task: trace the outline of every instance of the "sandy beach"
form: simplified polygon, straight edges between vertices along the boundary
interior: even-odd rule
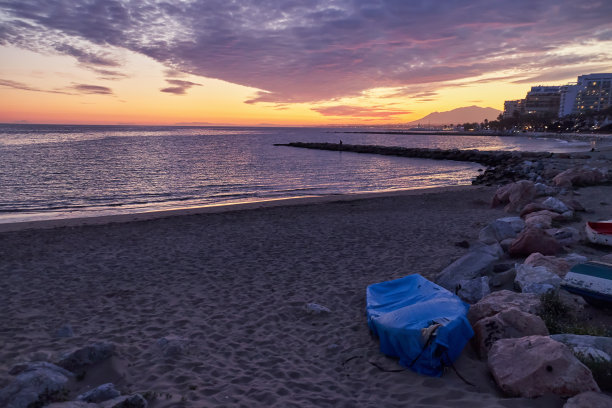
[[[455,368],[476,386],[467,385],[451,369],[441,378],[426,377],[409,371],[383,372],[372,363],[392,371],[400,368],[395,361],[380,354],[378,340],[370,336],[365,317],[365,287],[370,284],[418,273],[430,279],[468,250],[456,243],[476,241],[480,229],[494,219],[506,216],[502,209],[489,208],[495,187],[468,187],[424,190],[378,196],[326,199],[284,205],[224,208],[217,212],[97,225],[47,225],[45,229],[0,232],[0,345],[0,388],[8,384],[10,368],[19,362],[53,358],[60,353],[101,340],[116,344],[116,356],[87,372],[84,379],[72,385],[71,395],[106,382],[112,382],[123,392],[158,393],[149,406],[238,407],[561,407],[565,401],[554,396],[530,400],[502,397],[486,368],[468,345]],[[602,203],[610,187],[600,186],[579,197],[594,219],[603,216],[609,207]],[[329,308],[330,314],[309,314],[304,307],[310,301]],[[55,332],[68,324],[73,328],[74,337],[56,337]],[[159,338],[174,340],[180,347],[170,350],[160,345]],[[602,254],[598,250],[583,248],[593,256]]]

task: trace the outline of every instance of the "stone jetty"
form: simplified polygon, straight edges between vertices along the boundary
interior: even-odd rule
[[[365,145],[359,145],[328,143],[293,142],[285,144],[275,144],[275,146],[283,146],[312,149],[395,156],[404,157],[472,162],[481,164],[487,168],[473,180],[471,184],[497,185],[526,179],[536,182],[543,182],[549,176],[556,175],[562,171],[583,163],[592,156],[584,153],[560,153],[517,151],[482,151],[474,149],[467,150],[428,148],[413,148],[393,146]]]

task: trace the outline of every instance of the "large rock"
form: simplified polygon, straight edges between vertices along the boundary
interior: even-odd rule
[[[32,363],[14,367],[11,372],[19,374],[4,388],[0,392],[0,406],[8,408],[26,408],[39,404],[41,407],[45,403],[51,402],[52,399],[62,393],[69,381],[72,374],[62,368],[49,363]]]
[[[466,302],[471,303],[475,303],[482,299],[482,298],[490,293],[489,282],[489,277],[483,275],[483,277],[460,281],[458,285],[457,295]]]
[[[551,338],[565,344],[574,350],[574,352],[585,354],[588,358],[588,350],[593,349],[601,352],[596,352],[591,357],[600,357],[607,361],[612,359],[612,337],[602,337],[585,335],[565,334],[557,334],[555,335],[551,335]]]
[[[513,242],[508,251],[511,256],[519,257],[522,256],[527,256],[533,253],[538,252],[544,255],[555,255],[563,250],[562,246],[552,237],[547,234],[542,230],[538,228],[527,228],[522,231],[514,242]]]
[[[493,263],[499,259],[503,255],[503,251],[498,243],[491,245],[476,245],[471,248],[469,252],[444,269],[438,276],[436,283],[454,293],[460,281],[474,279],[491,271]]]
[[[475,334],[473,341],[480,357],[485,358],[493,344],[497,341],[504,338],[515,338],[533,335],[549,335],[548,330],[544,322],[539,316],[521,311],[517,308],[509,308],[495,315],[481,319],[473,326]]]
[[[504,239],[516,237],[519,232],[522,231],[525,226],[525,222],[519,217],[506,217],[495,220],[483,228],[479,233],[479,241],[480,241],[486,244],[493,244],[504,240]]]
[[[115,350],[114,344],[105,342],[101,342],[93,344],[72,351],[64,354],[60,358],[60,359],[56,364],[68,370],[73,371],[78,370],[103,361],[109,358],[114,354]]]
[[[584,166],[585,167],[577,167],[566,170],[560,173],[553,178],[554,184],[559,187],[567,187],[580,186],[595,185],[604,182],[607,178],[608,169],[602,169]]]
[[[495,207],[507,203],[505,210],[507,212],[515,212],[519,211],[527,204],[533,200],[536,194],[536,189],[534,184],[532,181],[524,180],[520,180],[520,181],[503,186],[498,189],[495,194],[492,201],[492,206]]]
[[[549,208],[545,207],[542,203],[534,202],[533,202],[528,204],[521,210],[520,215],[521,218],[525,217],[528,214],[539,211],[546,210]]]
[[[551,228],[553,217],[553,213],[547,210],[543,210],[539,211],[530,213],[525,216],[525,224],[527,228],[537,228],[544,229]]]
[[[467,316],[469,321],[473,325],[478,321],[486,317],[492,316],[502,311],[512,308],[516,308],[527,313],[537,313],[541,306],[540,296],[529,293],[518,293],[507,290],[502,290],[493,292],[486,296],[476,304],[471,306]]]
[[[553,272],[562,278],[569,272],[571,266],[567,260],[562,258],[558,258],[553,256],[545,256],[540,253],[536,252],[531,254],[524,260],[524,265],[534,266],[532,267],[542,266],[546,267],[549,271]]]
[[[551,196],[546,199],[542,202],[542,205],[549,210],[561,214],[571,210],[564,202],[556,198]]]
[[[120,396],[120,392],[115,388],[114,384],[110,383],[106,383],[84,393],[78,396],[77,399],[81,401],[90,402],[96,403],[109,400]]]
[[[532,266],[523,264],[516,266],[516,270],[515,285],[524,293],[534,293],[540,295],[544,294],[550,291],[556,291],[560,286],[562,279],[556,274],[548,269],[544,266]]]
[[[606,395],[600,392],[591,391],[587,391],[579,394],[567,400],[567,401],[563,408],[607,408],[612,407],[612,397]]]
[[[490,274],[489,285],[490,288],[510,288],[513,284],[514,280],[516,276],[516,271],[514,267],[512,267],[502,271],[494,271],[494,273]]]
[[[586,391],[600,391],[589,369],[576,358],[567,346],[546,336],[529,336],[520,338],[502,339],[495,342],[490,350],[488,358],[488,365],[497,384],[508,395],[520,397],[533,398],[552,393],[564,397],[571,397]]]

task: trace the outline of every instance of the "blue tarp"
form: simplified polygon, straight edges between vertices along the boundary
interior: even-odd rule
[[[469,306],[452,293],[417,274],[399,279],[370,285],[367,289],[366,308],[368,324],[373,333],[379,337],[381,353],[399,358],[400,364],[422,374],[440,376],[445,365],[448,366],[458,358],[467,342],[475,334],[466,316]],[[424,329],[428,328],[433,331],[431,336]],[[435,324],[439,325],[435,331]]]

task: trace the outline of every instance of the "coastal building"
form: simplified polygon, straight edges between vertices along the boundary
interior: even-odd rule
[[[534,86],[527,94],[524,101],[524,111],[526,114],[541,115],[547,115],[558,116],[560,105],[561,86]]]
[[[560,91],[560,102],[558,116],[560,118],[574,113],[575,102],[579,87],[576,83],[561,86]]]
[[[583,113],[589,111],[600,111],[612,106],[612,91],[611,87],[612,81],[612,73],[599,73],[595,74],[582,75],[578,77],[577,86],[577,90],[572,111],[574,113]]]
[[[505,119],[515,117],[523,113],[523,105],[524,99],[514,100],[505,101],[504,104],[503,118]]]

